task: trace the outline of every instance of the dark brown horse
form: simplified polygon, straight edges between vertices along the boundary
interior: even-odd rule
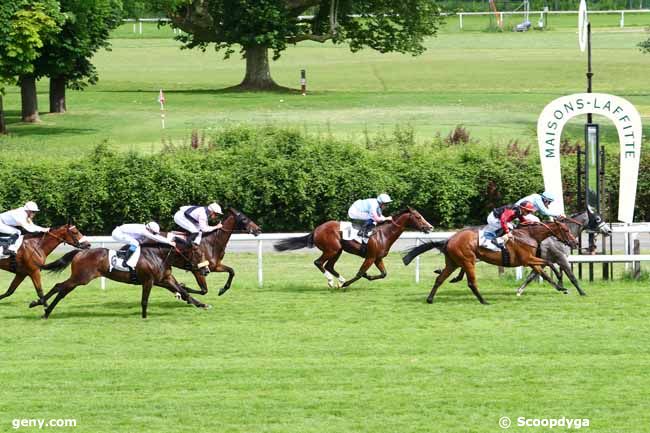
[[[375,232],[368,241],[365,255],[362,251],[362,245],[356,241],[342,239],[339,221],[329,221],[319,225],[310,235],[280,241],[274,246],[277,251],[284,251],[316,246],[322,251],[322,255],[313,263],[324,274],[330,287],[346,287],[362,278],[373,280],[384,278],[387,274],[383,261],[393,244],[408,227],[427,233],[434,227],[416,210],[409,207],[394,215],[391,221],[385,222],[376,227]],[[343,251],[366,258],[353,279],[347,281],[333,268]],[[380,275],[370,276],[366,273],[373,263],[380,270]],[[334,277],[339,280],[335,284]]]
[[[261,228],[247,216],[243,213],[231,207],[226,210],[225,217],[222,222],[222,228],[203,235],[199,248],[199,254],[201,254],[203,260],[207,260],[209,270],[213,272],[227,272],[229,275],[227,281],[217,294],[221,297],[231,286],[235,273],[232,268],[222,263],[227,244],[233,232],[240,230],[256,236],[261,233]],[[194,293],[204,295],[208,293],[208,288],[205,275],[198,271],[194,270],[193,273],[200,288],[200,290],[191,289],[181,284],[188,293]],[[187,270],[189,266],[188,262],[179,256],[173,256],[170,261],[172,266]],[[176,237],[186,238],[186,233],[173,232]]]
[[[178,293],[182,299],[188,303],[200,308],[210,308],[208,306],[191,297],[172,275],[171,262],[176,254],[181,256],[194,267],[198,263],[199,259],[190,258],[190,247],[186,252],[182,252],[176,248],[163,244],[141,244],[141,255],[136,266],[135,273],[138,282],[132,281],[131,273],[114,269],[110,270],[108,254],[109,250],[105,248],[95,248],[83,251],[78,250],[65,254],[61,259],[43,266],[40,268],[53,272],[60,272],[72,263],[71,276],[66,280],[55,285],[45,296],[46,300],[55,294],[58,295],[45,310],[44,318],[48,318],[55,306],[67,295],[78,286],[87,284],[98,277],[103,276],[115,281],[130,284],[142,284],[142,290],[141,306],[142,310],[142,317],[146,319],[148,300],[153,285],[165,288],[173,293]]]
[[[12,272],[15,276],[6,292],[0,296],[0,300],[10,296],[28,275],[32,281],[39,299],[29,307],[44,304],[40,272],[41,268],[49,254],[63,242],[78,248],[90,248],[90,243],[86,242],[84,237],[74,225],[67,224],[42,233],[26,234],[22,244],[15,257],[11,257],[0,260],[0,269]]]
[[[557,289],[561,291],[567,290],[554,283],[541,268],[550,264],[545,260],[535,256],[538,244],[548,237],[553,236],[573,248],[577,245],[577,241],[565,224],[557,222],[547,224],[541,223],[525,224],[513,230],[513,238],[505,245],[510,258],[509,263],[503,263],[502,253],[479,247],[478,230],[474,229],[461,230],[446,240],[430,242],[411,248],[403,259],[407,266],[414,258],[424,252],[436,248],[445,254],[445,267],[437,278],[427,299],[427,303],[432,303],[438,287],[452,274],[454,270],[460,267],[467,274],[468,285],[481,304],[487,304],[479,291],[476,280],[475,261],[480,260],[494,265],[511,267],[522,266],[529,266]]]

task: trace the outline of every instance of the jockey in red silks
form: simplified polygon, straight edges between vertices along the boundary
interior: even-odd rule
[[[535,207],[532,203],[525,201],[519,205],[513,204],[507,205],[494,209],[489,215],[487,219],[488,224],[484,229],[483,238],[480,243],[481,246],[494,251],[501,251],[504,245],[506,239],[511,237],[510,229],[511,231],[512,221],[517,219],[521,222],[526,221],[527,216],[536,211]]]

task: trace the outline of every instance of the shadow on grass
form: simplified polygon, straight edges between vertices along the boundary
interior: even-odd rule
[[[22,122],[19,113],[15,112],[6,112],[6,122],[9,132],[9,136],[34,136],[57,135],[67,134],[72,135],[86,135],[95,134],[100,131],[96,128],[83,128],[65,127],[58,125],[47,124],[47,120],[52,120],[56,117],[49,117],[43,114],[42,118],[46,122],[36,123],[26,123]]]
[[[301,94],[301,90],[284,87],[278,89],[266,90],[258,90],[242,89],[235,86],[217,89],[195,89],[165,90],[165,94],[181,94],[204,95],[216,95],[229,94],[235,97],[238,95],[244,97],[248,95],[257,95],[266,93],[271,94],[279,94],[283,95],[288,94]],[[133,90],[96,90],[97,93],[148,93],[146,94],[158,93],[158,90],[152,90],[137,89]],[[319,93],[324,93],[322,92],[310,92],[310,94]]]

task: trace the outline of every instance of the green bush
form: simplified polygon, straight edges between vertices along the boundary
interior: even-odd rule
[[[348,207],[355,199],[370,197],[386,190],[395,200],[388,212],[410,205],[421,211],[429,221],[442,228],[483,224],[490,209],[544,188],[536,150],[522,149],[514,142],[506,146],[486,145],[475,142],[459,145],[439,137],[428,143],[416,143],[407,127],[397,130],[393,136],[367,137],[365,146],[341,141],[328,136],[308,136],[292,129],[240,127],[217,132],[196,149],[168,145],[164,151],[154,155],[111,153],[105,145],[98,146],[92,155],[74,162],[38,163],[0,160],[3,181],[0,185],[0,207],[7,210],[28,200],[35,200],[43,210],[36,220],[42,225],[55,225],[74,220],[88,234],[106,234],[119,224],[156,219],[166,230],[173,226],[173,215],[180,205],[205,204],[215,200],[226,206],[233,206],[247,213],[267,231],[306,231],[329,219],[345,219]],[[650,216],[650,154],[643,155],[640,173],[637,217],[647,220]],[[567,204],[575,207],[575,158],[567,154],[562,163]],[[608,190],[618,191],[618,157],[610,156],[608,160]]]

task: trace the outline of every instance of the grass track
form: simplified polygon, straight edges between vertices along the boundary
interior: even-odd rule
[[[496,421],[502,416],[590,418],[590,432],[650,432],[650,418],[640,407],[650,396],[647,310],[650,298],[646,282],[585,283],[589,297],[559,295],[547,286],[533,285],[522,299],[514,296],[515,281],[496,278],[496,268],[480,265],[480,289],[492,306],[481,306],[464,285],[443,285],[433,306],[424,304],[432,269],[440,263],[438,254],[423,255],[423,283],[414,284],[411,269],[401,266],[398,255],[389,256],[387,280],[355,285],[346,293],[327,289],[321,275],[312,267],[313,254],[265,255],[265,288],[256,288],[255,256],[241,253],[227,257],[238,273],[232,291],[220,299],[215,295],[224,276],[210,275],[212,311],[199,311],[173,300],[166,291],[153,290],[147,321],[139,319],[139,288],[109,283],[109,290],[101,291],[96,282],[69,295],[46,322],[39,319],[40,312],[25,308],[34,291],[26,284],[11,299],[0,302],[3,353],[1,358],[0,431],[8,431],[13,418],[77,418],[78,426],[68,431],[101,433],[126,432],[479,432],[500,431]],[[359,261],[345,256],[339,270],[350,277]],[[10,278],[3,272],[0,280],[5,287]],[[510,431],[547,431],[514,428]],[[55,281],[47,276],[46,287]]]

